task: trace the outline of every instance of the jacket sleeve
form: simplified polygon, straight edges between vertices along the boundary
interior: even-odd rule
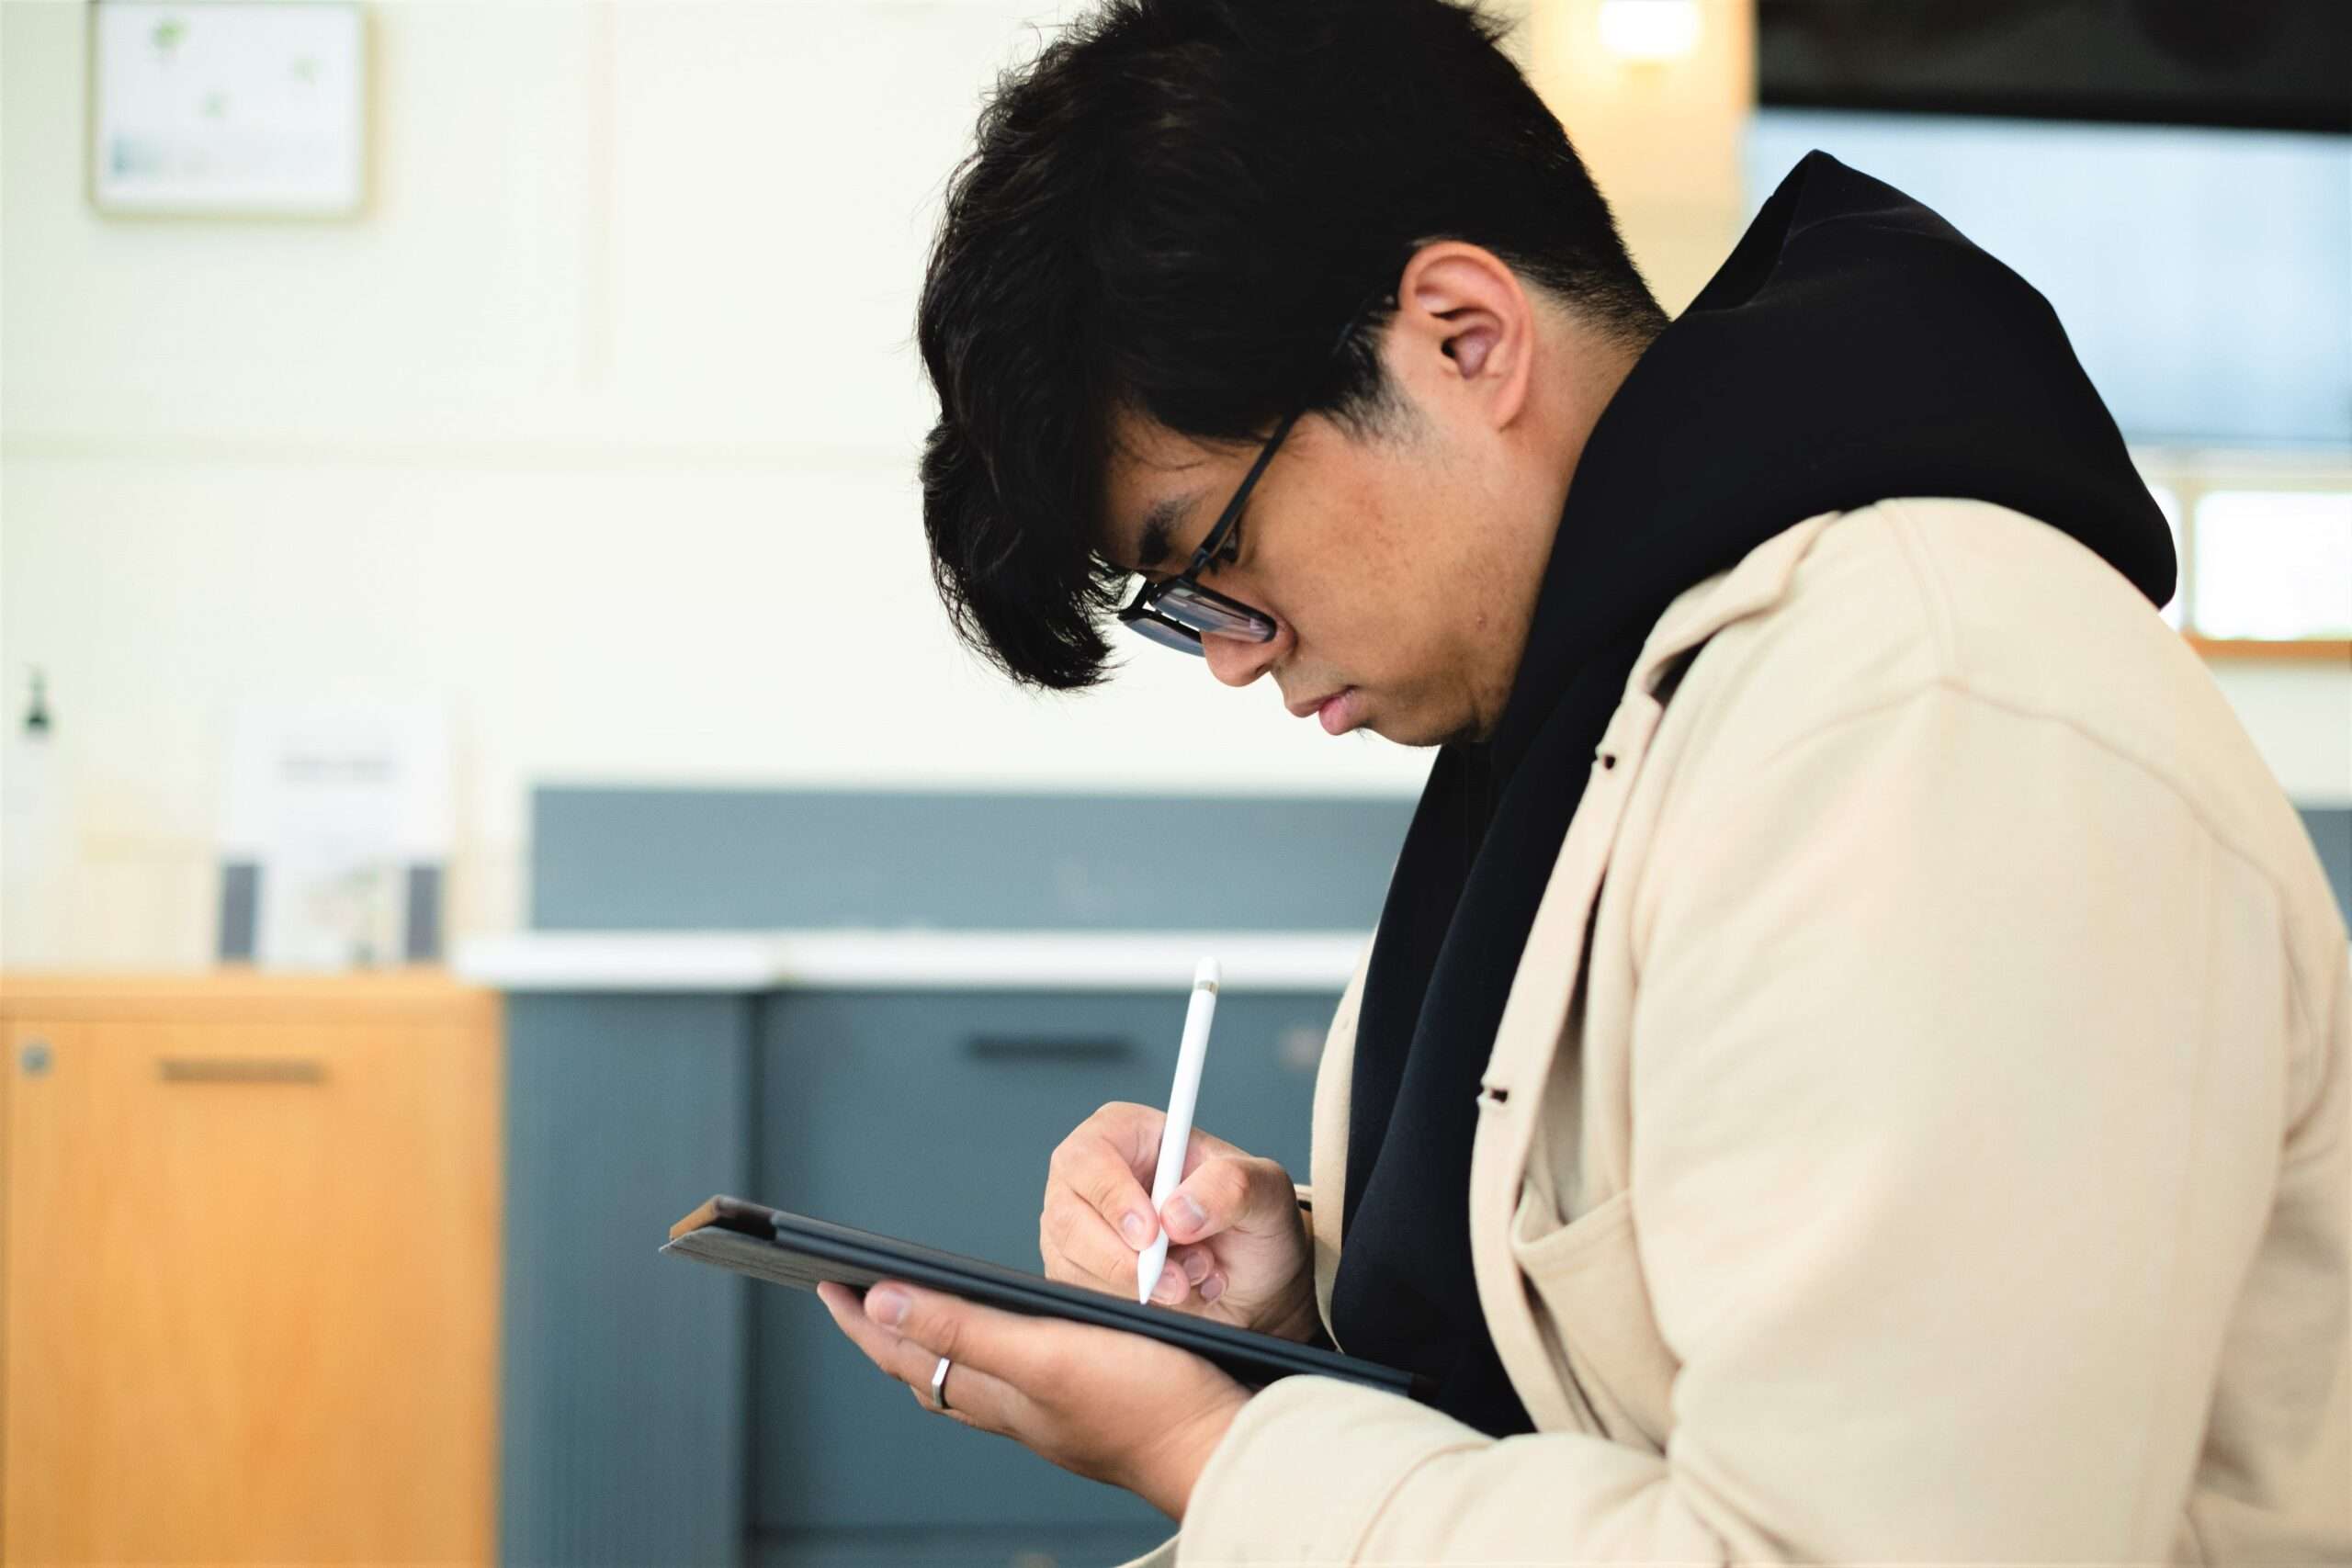
[[[1661,1332],[1680,1364],[1663,1458],[1575,1432],[1496,1439],[1398,1397],[1317,1378],[1284,1380],[1246,1405],[1201,1474],[1176,1543],[1180,1563],[1564,1563],[1599,1561],[2155,1561],[2170,1555],[2193,1473],[2228,1318],[2261,1230],[2278,1166],[2295,1014],[2274,892],[2166,784],[2072,728],[1936,683],[1822,726],[1729,775],[1693,762],[1651,844],[1631,915],[1639,978],[1632,1032],[1633,1197],[1639,1253]]]

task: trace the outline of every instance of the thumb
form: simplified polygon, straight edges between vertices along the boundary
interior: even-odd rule
[[[1269,1217],[1288,1219],[1282,1211],[1295,1204],[1295,1191],[1284,1170],[1271,1161],[1244,1156],[1215,1156],[1193,1171],[1161,1207],[1160,1217],[1172,1242],[1193,1242],[1230,1230],[1250,1231],[1264,1228]]]

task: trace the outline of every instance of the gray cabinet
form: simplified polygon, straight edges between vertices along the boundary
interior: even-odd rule
[[[705,1196],[744,1189],[751,1174],[750,1020],[756,1001],[740,995],[533,994],[506,1000],[506,1176],[501,1372],[500,1562],[512,1565],[728,1564],[742,1562],[746,1377],[752,1282],[659,1254],[668,1226]]]
[[[1035,1270],[1041,1196],[1050,1151],[1077,1122],[1107,1100],[1165,1100],[1185,1004],[1182,994],[791,992],[763,998],[757,1025],[753,1197],[776,1205]],[[762,1288],[752,1299],[752,1506],[758,1536],[795,1535],[852,1562],[861,1531],[1038,1532],[1037,1551],[1054,1530],[1130,1525],[1147,1533],[1166,1522],[1135,1496],[1062,1472],[1015,1445],[926,1415],[849,1345],[811,1294]],[[1201,1127],[1283,1163],[1305,1180],[1314,1068],[1336,997],[1238,994],[1221,1003],[1196,1117]]]
[[[1105,1100],[1164,1101],[1182,1026],[1184,960],[1158,994],[777,989],[713,975],[709,992],[626,994],[592,965],[571,990],[537,973],[508,1001],[506,1257],[502,1375],[500,1553],[506,1563],[882,1565],[936,1568],[1115,1562],[1166,1537],[1167,1522],[1131,1495],[1070,1476],[1011,1443],[924,1414],[840,1335],[815,1297],[657,1255],[667,1224],[721,1190],[1035,1270],[1038,1207],[1050,1149]],[[536,934],[792,931],[1370,931],[1413,804],[1377,798],[543,787],[534,791],[530,905]],[[1325,995],[1236,992],[1223,998],[1197,1115],[1202,1126],[1306,1176],[1313,1074],[1338,988]],[[1222,865],[1249,868],[1243,909],[1227,876],[1173,877],[1136,845],[1215,841]]]

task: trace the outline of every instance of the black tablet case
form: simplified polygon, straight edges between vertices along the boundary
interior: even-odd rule
[[[885,1278],[901,1280],[995,1308],[1140,1333],[1202,1356],[1253,1389],[1286,1376],[1306,1374],[1341,1378],[1427,1402],[1435,1391],[1429,1378],[1368,1360],[1054,1280],[972,1258],[771,1208],[731,1196],[715,1196],[672,1226],[669,1242],[661,1249],[807,1291],[830,1279],[862,1292]]]

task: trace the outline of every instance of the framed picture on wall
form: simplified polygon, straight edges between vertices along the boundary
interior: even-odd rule
[[[340,218],[357,214],[366,197],[366,18],[362,6],[324,0],[96,0],[89,8],[88,192],[95,208],[108,214]]]

